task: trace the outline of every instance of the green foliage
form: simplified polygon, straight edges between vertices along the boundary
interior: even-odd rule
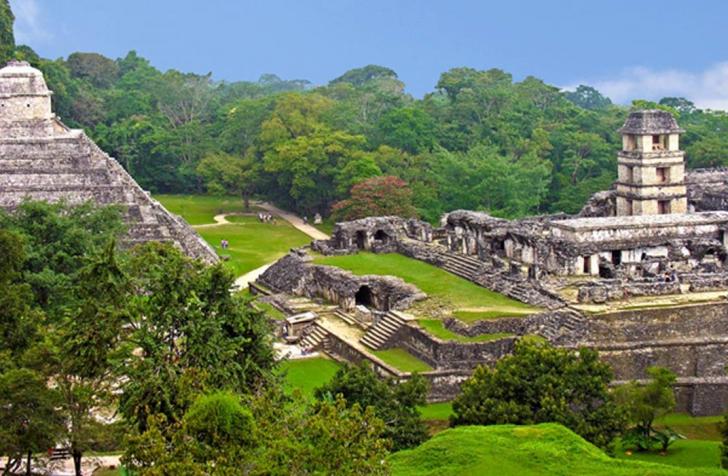
[[[728,415],[726,415],[723,422],[721,426],[721,432],[723,440],[722,444],[720,448],[721,454],[721,464],[724,469],[728,469]]]
[[[0,422],[0,446],[5,456],[9,458],[6,469],[9,473],[21,458],[32,453],[44,452],[55,445],[56,439],[61,433],[63,421],[56,410],[59,401],[57,392],[49,388],[44,377],[40,374],[28,369],[13,369],[0,374]]]
[[[145,433],[131,436],[122,462],[136,473],[144,476],[173,474],[208,475],[249,474],[253,475],[284,474],[306,474],[377,475],[387,474],[387,467],[383,463],[387,448],[386,441],[379,437],[384,425],[370,409],[362,412],[357,404],[348,408],[342,399],[310,405],[299,399],[291,400],[274,389],[250,399],[248,409],[240,404],[236,396],[215,394],[200,397],[186,414],[182,423],[169,425],[163,416],[150,417]],[[194,429],[188,424],[195,421]],[[230,436],[244,437],[242,440]]]
[[[120,411],[128,420],[144,431],[148,416],[162,414],[172,423],[179,421],[196,393],[203,390],[224,389],[241,392],[266,382],[273,364],[273,354],[267,320],[263,314],[245,305],[244,299],[229,293],[234,277],[220,265],[210,267],[186,257],[172,246],[150,243],[134,250],[125,270],[138,292],[129,297],[127,306],[132,332],[128,340],[138,350],[129,354],[121,371],[124,378],[121,388]]]
[[[222,391],[198,397],[186,412],[182,420],[184,429],[198,444],[213,448],[228,445],[236,445],[245,446],[252,445],[255,428],[255,423],[249,410],[241,405],[239,397],[232,393]]]
[[[547,344],[524,341],[519,341],[513,354],[502,359],[492,369],[485,366],[478,367],[471,378],[463,383],[460,393],[453,403],[454,414],[451,420],[454,425],[480,424],[484,425],[509,423],[530,424],[545,422],[561,423],[597,446],[609,449],[624,426],[624,418],[608,388],[613,375],[610,367],[599,360],[597,352],[584,348],[576,352],[551,347]]]
[[[647,383],[631,382],[620,387],[616,393],[616,398],[626,410],[628,419],[634,427],[626,436],[625,444],[634,444],[639,450],[644,451],[650,450],[656,444],[662,444],[669,435],[657,435],[653,425],[656,419],[673,411],[675,406],[675,399],[673,387],[676,377],[670,370],[659,367],[651,367],[647,371],[651,380]]]
[[[347,365],[341,368],[329,382],[315,391],[315,396],[320,400],[326,400],[340,395],[345,399],[348,406],[354,405],[367,409],[371,407],[376,415],[386,423],[386,428],[381,435],[391,440],[394,450],[415,447],[427,439],[426,428],[421,420],[417,407],[425,403],[427,384],[424,378],[414,374],[408,381],[402,383],[382,379],[365,363],[357,366]]]
[[[604,109],[610,106],[612,103],[610,99],[604,96],[594,88],[586,85],[580,85],[573,91],[567,91],[564,96],[576,105],[585,109],[594,110]]]
[[[0,65],[4,66],[5,63],[12,58],[15,47],[14,31],[13,30],[14,16],[9,4],[9,0],[0,0]]]
[[[614,459],[562,426],[555,424],[540,424],[535,426],[520,426],[506,425],[457,427],[440,433],[417,448],[392,454],[388,459],[394,476],[476,475],[483,476],[538,476],[546,474],[563,475],[630,476],[660,475],[665,476],[722,475],[723,471],[718,468],[706,468],[709,464],[694,464],[689,469],[669,465],[670,457],[655,456],[650,463],[631,459]]]
[[[344,82],[349,83],[355,86],[362,86],[373,80],[383,78],[397,78],[397,74],[392,70],[388,68],[376,65],[367,65],[367,66],[350,70],[341,76],[329,82],[329,84],[335,84]]]

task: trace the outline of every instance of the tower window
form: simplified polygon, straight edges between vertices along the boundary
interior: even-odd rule
[[[659,200],[658,203],[658,213],[661,214],[669,214],[671,213],[670,209],[671,209],[669,200]]]
[[[626,202],[626,215],[630,216],[633,215],[633,202],[631,199],[627,199]]]
[[[656,174],[657,182],[660,183],[666,183],[670,181],[670,168],[668,167],[658,167],[656,170]]]
[[[630,183],[634,181],[634,170],[632,166],[627,166],[626,169],[626,181]]]

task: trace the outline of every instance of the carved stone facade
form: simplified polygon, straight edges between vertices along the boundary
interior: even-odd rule
[[[91,200],[102,205],[122,205],[126,211],[125,220],[129,228],[126,243],[131,244],[149,241],[171,241],[189,255],[211,263],[217,261],[217,255],[185,221],[169,212],[138,185],[128,173],[80,130],[69,129],[51,113],[51,93],[48,89],[41,72],[24,62],[12,62],[0,70],[0,208],[13,211],[24,199],[43,200],[53,202],[64,200],[72,205]]]

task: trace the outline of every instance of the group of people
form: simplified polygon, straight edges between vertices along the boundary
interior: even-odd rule
[[[272,214],[263,212],[259,212],[257,215],[260,222],[265,223],[275,223],[275,218]]]
[[[676,271],[674,268],[670,267],[669,269],[664,272],[663,278],[664,282],[677,282],[678,280],[678,276]]]
[[[222,239],[221,242],[221,248],[223,249],[227,249],[229,248],[229,244],[228,240],[224,239]]]

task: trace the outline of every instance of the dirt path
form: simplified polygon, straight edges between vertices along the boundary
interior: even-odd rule
[[[268,269],[273,263],[269,263],[253,270],[237,278],[234,283],[235,288],[240,289],[244,289],[248,287],[250,283],[254,281]]]
[[[284,211],[273,205],[266,202],[258,203],[256,205],[280,217],[288,222],[300,231],[312,238],[318,240],[325,240],[329,238],[329,236],[311,225],[304,223],[302,219],[294,214]]]
[[[192,225],[193,228],[200,228],[213,227],[222,225],[233,224],[227,220],[227,216],[236,215],[236,213],[228,213],[226,214],[219,214],[214,216],[214,223],[203,224],[199,225]]]
[[[254,202],[256,206],[278,216],[289,223],[297,229],[313,239],[328,239],[329,236],[312,226],[304,223],[302,219],[294,214],[284,211],[273,205],[266,202]],[[238,290],[246,288],[269,268],[274,263],[269,263],[253,270],[239,277],[235,280],[235,286]],[[211,223],[193,226],[194,229],[213,227],[224,225],[234,224],[226,219],[231,215],[237,215],[237,213],[227,213],[225,214],[219,214],[214,216],[214,223]]]

